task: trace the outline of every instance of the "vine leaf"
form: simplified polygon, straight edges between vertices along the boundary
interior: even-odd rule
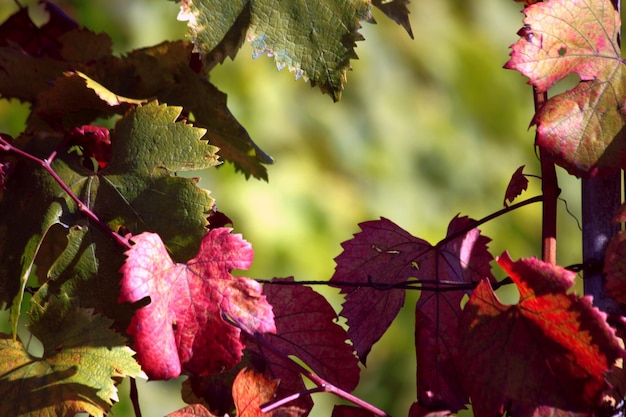
[[[486,250],[488,239],[481,237],[479,230],[471,228],[472,220],[465,217],[457,217],[450,222],[447,239],[434,246],[410,234],[386,218],[360,224],[362,231],[355,235],[353,239],[342,244],[344,250],[336,259],[337,267],[329,284],[341,287],[346,298],[340,315],[347,318],[348,334],[354,345],[360,360],[364,363],[372,346],[388,328],[404,303],[405,291],[402,287],[410,277],[426,280],[436,287],[440,281],[462,284],[492,276],[489,272],[489,263],[492,258]],[[426,321],[418,320],[424,327],[416,328],[416,332],[430,332],[427,321],[431,320],[435,323],[440,303],[456,305],[452,310],[461,310],[457,301],[447,300],[449,296],[436,292],[428,295],[423,294],[417,306],[417,314]],[[428,349],[430,337],[438,336],[436,331],[418,343],[418,356],[422,356],[421,349]]]
[[[39,27],[28,17],[28,9],[23,8],[0,25],[0,96],[33,103],[32,111],[29,117],[27,131],[70,129],[76,126],[90,124],[97,118],[107,118],[113,114],[125,115],[129,104],[156,98],[161,102],[184,107],[186,113],[194,113],[196,126],[206,128],[207,139],[220,148],[220,157],[232,163],[247,176],[268,179],[265,164],[271,164],[274,160],[259,148],[226,107],[226,96],[208,81],[194,65],[198,60],[189,42],[168,42],[152,47],[133,51],[122,57],[113,56],[110,38],[105,33],[97,34],[80,27],[52,3],[43,2],[49,15],[49,21]]]
[[[411,2],[408,0],[372,0],[372,4],[383,12],[388,17],[403,27],[413,40],[414,37],[409,19],[409,11],[407,6]]]
[[[465,407],[467,396],[463,388],[458,371],[459,339],[457,331],[461,314],[461,300],[468,291],[440,291],[436,284],[433,291],[422,291],[416,306],[415,338],[416,342],[418,401],[421,406],[436,411],[443,409],[457,411]],[[456,217],[450,223],[447,233],[447,240],[416,258],[421,268],[414,275],[423,280],[434,279],[438,283],[474,284],[484,279],[494,282],[490,263],[493,259],[487,248],[490,239],[481,235],[479,229],[472,227],[474,221],[466,217]]]
[[[273,306],[277,332],[264,337],[269,343],[284,354],[298,357],[316,374],[328,382],[348,392],[352,391],[358,384],[360,372],[358,361],[351,346],[347,343],[346,331],[334,321],[338,318],[335,312],[325,298],[308,287],[300,285],[279,285],[281,280],[275,279],[276,284],[265,284],[264,289],[268,302]],[[263,356],[269,369],[268,374],[281,380],[277,395],[282,397],[306,390],[300,374],[290,368],[284,366],[284,359],[265,353],[263,349],[247,342],[249,350]],[[308,412],[313,406],[309,395],[290,403]],[[288,282],[294,278],[287,278]]]
[[[575,88],[553,97],[537,111],[531,124],[536,124],[538,133],[537,144],[544,150],[546,155],[574,175],[586,177],[610,172],[626,166],[626,139],[624,135],[626,86],[624,66],[618,41],[620,19],[610,0],[552,0],[531,5],[525,9],[524,28],[519,32],[521,39],[512,46],[511,59],[506,63],[505,68],[516,69],[529,78],[529,83],[536,87],[539,92],[545,92],[558,81],[573,73],[579,74],[581,81]],[[576,18],[572,19],[572,10],[576,10]]]
[[[339,100],[350,64],[350,59],[358,58],[354,52],[355,42],[363,38],[358,32],[361,20],[372,20],[369,2],[360,0],[349,0],[343,1],[325,0],[315,1],[235,0],[227,2],[216,0],[182,0],[179,19],[187,21],[196,46],[202,53],[207,54],[214,50],[227,35],[247,31],[247,38],[251,43],[255,57],[265,54],[274,57],[279,69],[286,67],[298,78],[310,80],[312,86],[318,85],[322,91],[329,94],[335,101]],[[248,13],[250,18],[239,18]],[[238,42],[230,42],[231,47]]]
[[[115,380],[126,377],[145,377],[139,366],[133,358],[133,353],[122,336],[109,329],[113,321],[94,314],[89,310],[76,308],[72,304],[53,297],[46,305],[32,304],[29,318],[32,332],[43,344],[43,354],[40,358],[31,354],[23,344],[9,335],[0,334],[0,393],[3,399],[0,405],[0,414],[15,416],[73,415],[83,411],[95,417],[101,417],[108,413],[114,401],[118,400]]]
[[[508,204],[513,202],[523,192],[527,190],[529,181],[525,174],[523,172],[525,165],[521,165],[513,174],[505,192],[505,195],[503,203],[504,207],[508,207]]]
[[[193,64],[197,57],[192,51],[192,43],[182,41],[164,43],[151,47],[133,51],[121,58],[111,57],[97,66],[91,66],[85,69],[85,74],[95,81],[117,94],[127,97],[155,97],[161,102],[183,107],[186,113],[192,113],[195,119],[194,126],[206,128],[206,139],[219,148],[220,158],[233,163],[237,171],[242,171],[245,175],[267,180],[267,171],[264,165],[273,163],[273,159],[254,143],[247,132],[232,115],[227,107],[227,96],[193,68]],[[127,82],[129,78],[134,79],[132,83]]]
[[[598,405],[603,390],[606,386],[604,375],[616,359],[625,355],[613,331],[606,322],[606,315],[592,306],[590,297],[581,298],[567,292],[574,284],[575,273],[536,259],[524,259],[514,262],[505,252],[498,260],[499,265],[506,271],[517,286],[520,294],[519,304],[513,305],[502,305],[485,279],[479,284],[464,309],[460,327],[461,372],[465,387],[471,398],[474,412],[478,416],[499,415],[506,411],[519,416],[532,416],[538,406],[551,407],[575,412],[587,410]]]
[[[377,342],[393,321],[404,303],[405,290],[393,287],[403,284],[414,275],[419,265],[414,263],[419,252],[427,252],[431,247],[426,241],[416,238],[389,220],[382,217],[380,220],[366,222],[359,224],[362,232],[355,234],[353,239],[342,243],[343,251],[335,260],[337,264],[335,272],[328,283],[342,287],[341,294],[347,294],[340,315],[347,318],[348,336],[353,343],[360,360],[364,365],[373,344]],[[347,288],[344,283],[354,284]]]
[[[137,310],[127,331],[134,336],[134,345],[139,363],[151,379],[169,379],[179,376],[182,370],[192,374],[212,374],[233,366],[241,360],[243,345],[240,339],[240,330],[223,320],[223,314],[231,318],[251,333],[276,332],[272,309],[261,293],[261,286],[251,279],[231,276],[232,269],[247,269],[251,263],[253,255],[252,246],[238,235],[231,234],[228,228],[211,229],[203,240],[197,256],[185,264],[174,264],[159,236],[147,232],[132,238],[134,245],[127,253],[127,260],[122,268],[123,276],[121,283],[120,302],[136,302],[150,296],[150,304]]]

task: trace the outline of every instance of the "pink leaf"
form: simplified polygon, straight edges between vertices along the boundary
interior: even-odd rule
[[[522,38],[512,46],[511,59],[506,63],[505,68],[516,69],[529,78],[529,83],[535,86],[539,92],[545,92],[557,82],[575,72],[582,80],[575,88],[555,96],[542,105],[533,118],[532,124],[537,125],[537,145],[542,148],[542,157],[550,158],[574,175],[587,177],[609,174],[617,169],[626,167],[626,140],[624,129],[626,118],[623,110],[626,99],[625,66],[622,59],[618,36],[620,28],[620,17],[610,0],[552,0],[548,2],[540,2],[525,9],[524,26],[518,33]]]
[[[176,377],[184,370],[193,374],[211,374],[233,366],[241,359],[243,345],[239,339],[240,331],[223,320],[222,315],[228,316],[249,332],[275,332],[271,307],[261,294],[261,286],[251,279],[231,276],[232,269],[248,269],[254,254],[251,246],[238,235],[231,234],[228,228],[211,229],[203,240],[198,255],[186,264],[174,264],[157,234],[146,233],[133,237],[134,246],[127,252],[127,260],[121,271],[124,275],[121,284],[120,302],[136,302],[150,296],[151,303],[137,310],[128,329],[128,333],[134,336],[134,348],[137,352],[137,358],[143,369],[151,379],[167,379]]]

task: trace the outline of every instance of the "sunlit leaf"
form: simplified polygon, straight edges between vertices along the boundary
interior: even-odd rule
[[[581,81],[575,88],[553,97],[539,109],[533,120],[538,130],[537,144],[544,149],[542,155],[553,159],[572,174],[580,176],[590,176],[606,173],[626,166],[626,141],[623,130],[626,119],[623,111],[626,95],[624,78],[625,74],[618,38],[620,19],[610,0],[552,0],[534,4],[525,9],[524,28],[519,32],[521,39],[512,46],[511,58],[504,67],[518,70],[529,78],[529,82],[541,92],[546,91],[558,81],[573,73],[578,75]]]
[[[354,50],[355,42],[363,38],[358,32],[361,20],[371,20],[370,3],[362,0],[321,0],[313,2],[306,1],[240,0],[225,2],[214,0],[182,0],[179,19],[187,21],[195,43],[198,49],[205,53],[213,51],[232,30],[238,33],[247,29],[247,38],[251,43],[255,57],[264,54],[274,57],[279,69],[286,67],[295,74],[296,78],[303,78],[310,81],[313,86],[318,85],[322,91],[328,93],[336,100],[340,98],[346,78],[346,73],[350,66],[350,60],[357,58]],[[243,19],[239,17],[249,12],[249,19]]]
[[[157,234],[146,233],[133,237],[134,246],[127,252],[127,260],[122,270],[123,274],[120,302],[136,302],[150,296],[151,303],[136,312],[128,329],[129,334],[134,336],[134,347],[137,352],[137,359],[151,379],[169,379],[179,376],[182,370],[201,375],[216,373],[233,366],[240,361],[243,348],[240,338],[240,330],[223,320],[224,314],[251,333],[275,332],[273,311],[261,293],[261,285],[252,280],[231,275],[232,269],[247,269],[252,261],[253,253],[251,246],[238,235],[231,234],[230,229],[220,228],[211,230],[203,240],[198,255],[184,264],[174,264]]]
[[[128,376],[137,377],[144,376],[124,338],[109,329],[112,322],[87,310],[75,308],[55,298],[46,305],[32,305],[30,316],[32,333],[43,343],[44,351],[41,357],[33,356],[19,340],[13,340],[10,335],[0,335],[0,394],[4,400],[0,402],[0,414],[8,416],[59,416],[85,412],[96,417],[104,416],[118,398],[115,380]]]

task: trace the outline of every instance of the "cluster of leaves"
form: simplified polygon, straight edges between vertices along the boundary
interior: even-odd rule
[[[347,331],[336,323],[337,314],[323,297],[289,277],[264,284],[231,273],[248,268],[254,255],[250,244],[231,231],[229,218],[216,211],[213,199],[191,179],[177,177],[176,172],[213,167],[223,158],[248,176],[265,179],[271,158],[255,145],[226,107],[226,97],[205,77],[213,66],[234,55],[247,37],[256,54],[274,55],[277,63],[339,100],[362,21],[371,21],[373,4],[411,33],[406,0],[358,0],[305,2],[181,0],[181,19],[188,21],[195,42],[169,42],[113,57],[110,38],[83,29],[48,2],[49,21],[38,28],[23,8],[0,26],[0,95],[32,104],[26,130],[19,138],[0,137],[0,303],[11,308],[12,333],[0,335],[0,393],[6,399],[0,406],[3,415],[71,415],[81,411],[103,417],[117,399],[115,386],[123,377],[165,379],[187,375],[182,396],[190,405],[171,416],[257,415],[306,416],[312,408],[311,392],[330,391],[361,407],[337,406],[334,417],[387,414],[349,394],[359,383],[360,365],[403,307],[406,290],[422,290],[415,307],[417,399],[408,414],[454,413],[471,403],[477,417],[509,413],[522,416],[597,412],[608,395],[621,402],[625,376],[613,363],[626,355],[605,315],[592,306],[592,299],[571,294],[576,273],[537,259],[512,260],[506,252],[495,259],[510,279],[497,282],[491,270],[493,258],[475,220],[457,216],[451,221],[446,237],[433,246],[386,219],[361,223],[361,231],[344,244],[329,284],[340,288],[346,299],[340,314],[347,319]],[[548,101],[535,115],[541,148],[574,175],[593,176],[624,168],[622,63],[618,42],[619,17],[609,0],[553,0],[526,6],[524,26],[506,67],[521,71],[543,93],[568,74],[575,72],[582,78],[579,86]],[[614,240],[607,256],[608,289],[624,304],[624,234]],[[18,321],[25,311],[30,332],[43,343],[43,355],[31,352],[18,335]],[[521,296],[515,305],[503,305],[493,290],[511,280]],[[511,203],[527,185],[520,168],[504,199]],[[318,387],[308,391],[301,376],[305,375]],[[610,380],[617,393],[609,394],[606,373]],[[106,127],[95,122],[104,119],[112,123]],[[309,369],[290,358],[298,357]]]

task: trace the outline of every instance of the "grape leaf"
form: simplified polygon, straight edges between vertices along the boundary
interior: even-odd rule
[[[499,415],[506,411],[519,416],[530,416],[541,406],[576,412],[586,411],[598,405],[603,390],[606,386],[604,376],[617,357],[624,356],[624,351],[620,346],[614,332],[605,321],[606,315],[592,306],[590,297],[581,298],[566,292],[573,286],[575,273],[535,259],[524,259],[514,262],[506,252],[498,260],[499,265],[508,273],[519,289],[520,299],[518,305],[502,305],[486,280],[479,284],[464,309],[460,327],[461,372],[465,387],[471,398],[474,412],[477,417]]]
[[[408,0],[372,0],[372,4],[379,9],[395,22],[403,27],[412,39],[414,38],[408,15],[410,13],[407,6],[411,2]]]
[[[220,44],[227,35],[247,30],[247,38],[251,43],[255,58],[265,53],[274,57],[279,69],[286,67],[298,78],[310,80],[312,86],[318,85],[322,91],[331,95],[336,102],[340,97],[346,77],[346,73],[350,66],[349,60],[357,57],[354,51],[355,42],[363,38],[358,32],[361,20],[371,20],[370,3],[362,0],[320,0],[315,2],[299,1],[253,0],[234,0],[226,3],[218,0],[182,0],[179,20],[187,20],[196,47],[204,53],[209,53]],[[250,13],[249,19],[240,19],[241,14]]]
[[[273,159],[259,148],[252,140],[246,131],[231,114],[226,105],[226,95],[220,91],[204,77],[193,70],[190,63],[194,60],[191,43],[179,41],[177,42],[166,42],[156,46],[133,51],[122,58],[112,57],[96,66],[90,66],[84,71],[87,76],[119,95],[127,97],[156,97],[159,101],[182,107],[195,116],[194,125],[207,129],[206,139],[219,148],[219,153],[222,158],[233,163],[237,170],[241,171],[247,176],[251,175],[257,178],[267,179],[267,172],[264,164],[273,164]]]
[[[353,342],[361,362],[365,363],[366,358],[372,346],[387,329],[404,303],[405,289],[395,287],[403,285],[412,277],[429,280],[437,285],[437,281],[471,282],[490,275],[488,265],[492,257],[481,246],[488,242],[474,229],[460,235],[449,242],[443,241],[434,246],[423,240],[413,236],[389,220],[383,219],[360,224],[362,231],[351,240],[342,244],[344,251],[336,258],[337,268],[329,283],[342,287],[341,293],[347,294],[340,314],[348,319],[348,336]],[[434,305],[438,305],[441,294],[423,296],[417,307],[424,315]],[[454,218],[449,227],[448,239],[463,228],[471,225],[471,220],[464,218]],[[453,306],[457,301],[444,300]]]
[[[135,302],[150,296],[151,303],[137,311],[128,329],[128,333],[134,336],[134,345],[139,363],[151,379],[167,379],[179,376],[182,370],[199,375],[215,373],[235,365],[241,358],[243,346],[240,340],[240,330],[223,320],[222,313],[233,319],[251,333],[259,332],[263,333],[275,331],[272,308],[261,294],[261,287],[254,280],[231,276],[232,269],[247,269],[252,261],[253,254],[251,246],[238,235],[233,235],[228,228],[211,229],[203,240],[198,255],[186,264],[174,264],[157,234],[146,233],[133,237],[134,246],[127,252],[127,260],[122,270],[120,302]]]
[[[380,220],[365,222],[359,225],[362,231],[354,236],[352,240],[342,243],[343,251],[335,260],[337,264],[335,272],[328,283],[342,287],[341,293],[347,294],[340,315],[347,318],[348,336],[353,343],[360,361],[365,364],[367,356],[373,344],[379,339],[389,326],[404,303],[405,290],[392,287],[404,283],[416,272],[417,263],[413,263],[419,250],[427,251],[431,247],[426,241],[416,238],[389,220],[382,217]],[[343,284],[347,284],[363,286],[352,287]]]
[[[496,281],[491,272],[490,262],[494,260],[487,247],[490,239],[481,235],[479,229],[473,227],[474,221],[466,217],[456,217],[450,222],[446,239],[438,244],[432,250],[424,251],[416,260],[421,267],[413,275],[424,280],[435,280],[433,291],[422,291],[416,306],[415,338],[416,342],[418,400],[421,405],[434,411],[445,410],[457,411],[465,407],[467,396],[463,390],[458,371],[459,342],[457,329],[461,314],[461,301],[466,291],[440,291],[439,285],[446,283],[476,283],[483,279]]]
[[[273,307],[277,331],[275,335],[265,335],[266,340],[286,355],[295,356],[301,360],[316,374],[330,383],[348,392],[352,391],[358,383],[360,372],[357,359],[353,352],[353,348],[346,342],[347,338],[345,330],[335,322],[336,314],[325,298],[308,287],[300,285],[280,285],[281,280],[275,279],[276,284],[266,284],[263,289],[268,301]],[[283,359],[267,353],[250,342],[248,348],[264,357],[267,362],[267,374],[282,381],[276,394],[281,397],[306,390],[301,375],[290,368],[284,366]],[[308,395],[291,403],[307,411],[311,409],[312,403]],[[291,277],[286,281],[294,281]]]
[[[505,195],[503,202],[504,207],[508,207],[508,203],[512,203],[523,191],[527,190],[529,181],[528,180],[523,172],[525,165],[523,165],[517,169],[512,176],[506,190]]]
[[[50,82],[66,71],[106,57],[112,53],[111,40],[106,34],[96,34],[80,27],[59,9],[50,3],[43,2],[50,17],[48,21],[40,27],[36,26],[29,17],[27,8],[22,8],[0,25],[0,95],[7,98],[17,98],[23,101],[36,102],[38,94],[50,88]]]
[[[51,125],[53,129],[73,127],[92,123],[98,117],[105,118],[115,113],[124,115],[128,107],[124,103],[133,102],[127,97],[156,99],[169,104],[182,106],[196,117],[196,125],[207,129],[207,139],[222,149],[219,154],[247,176],[252,175],[257,178],[267,179],[265,164],[271,164],[274,160],[259,148],[226,107],[226,95],[213,86],[206,78],[192,69],[193,56],[191,43],[185,42],[164,43],[151,48],[134,51],[123,57],[114,57],[111,52],[111,41],[106,34],[95,34],[80,27],[55,7],[50,13],[50,21],[39,28],[29,18],[25,8],[0,25],[0,96],[17,98],[34,104],[28,123],[28,131],[52,129],[41,124],[41,119]],[[80,79],[64,76],[64,72],[77,72],[88,81],[88,89]],[[122,97],[123,104],[111,106],[107,102]],[[38,42],[46,47],[33,49]],[[106,86],[110,91],[105,95],[102,86]],[[70,21],[65,27],[59,22]]]
[[[79,412],[86,412],[93,416],[100,417],[109,411],[113,402],[118,400],[114,379],[118,380],[126,376],[145,377],[140,368],[133,358],[133,353],[126,345],[123,337],[109,329],[113,322],[84,309],[79,309],[56,298],[51,298],[47,305],[32,304],[29,316],[32,332],[42,343],[44,348],[43,357],[32,356],[19,340],[14,340],[8,335],[0,335],[0,394],[4,400],[0,403],[0,414],[14,416],[30,416],[73,415]]]
[[[590,176],[607,173],[626,166],[626,144],[624,135],[625,115],[623,109],[626,99],[624,66],[618,41],[620,18],[610,0],[553,0],[532,5],[525,9],[524,28],[519,32],[521,39],[512,46],[511,59],[506,63],[505,68],[516,69],[529,78],[529,83],[535,86],[539,92],[545,92],[558,81],[573,73],[579,74],[581,81],[575,88],[553,97],[537,111],[532,123],[537,125],[537,143],[547,156],[576,176]],[[572,10],[576,10],[576,18],[572,20]]]

